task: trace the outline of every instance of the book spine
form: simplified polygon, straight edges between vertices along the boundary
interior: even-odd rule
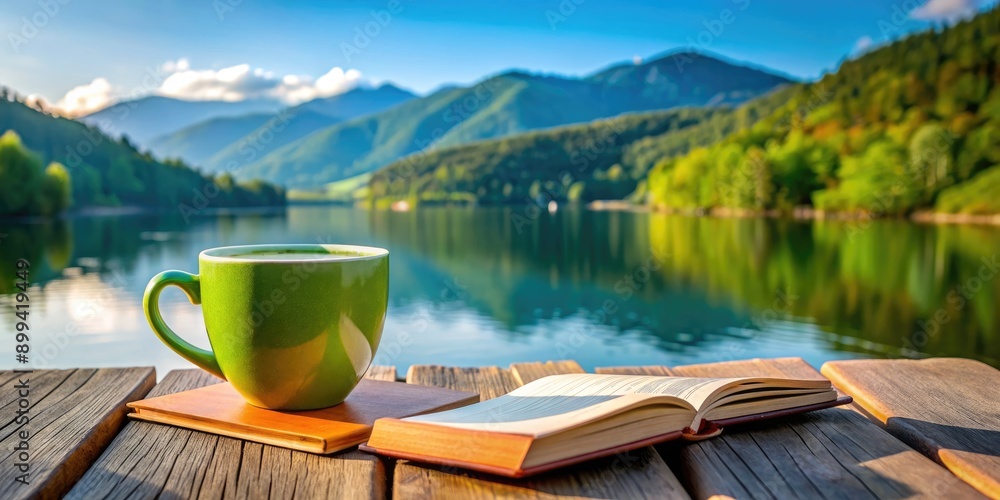
[[[464,429],[416,422],[409,422],[397,419],[384,418],[376,421],[367,445],[385,455],[401,457],[403,453],[409,458],[447,465],[470,467],[470,464],[501,470],[509,471],[506,475],[512,475],[520,469],[534,439],[530,436]]]

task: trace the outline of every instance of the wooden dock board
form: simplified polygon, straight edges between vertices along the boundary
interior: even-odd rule
[[[664,447],[665,452],[681,454],[677,462],[686,485],[694,498],[707,498],[718,495],[740,498],[836,497],[841,498],[885,498],[918,497],[980,498],[979,494],[947,471],[910,448],[856,412],[846,408],[832,408],[808,414],[728,429],[719,437],[678,447]],[[675,376],[717,377],[758,376],[801,378],[818,378],[822,375],[798,357],[772,360],[754,360],[675,367],[668,370]],[[630,373],[649,373],[647,369],[633,369]],[[621,373],[626,370],[599,370]]]
[[[649,366],[632,366],[610,367],[599,367],[595,369],[595,373],[604,374],[641,375],[658,376],[672,376],[668,367],[659,365],[651,365]]]
[[[570,360],[562,360],[560,361],[550,361],[543,363],[539,362],[519,363],[515,363],[510,366],[510,370],[519,385],[524,385],[540,378],[555,374],[586,373],[576,361]]]
[[[125,402],[142,398],[155,385],[155,370],[150,367],[140,368],[122,368],[47,370],[28,373],[0,372],[0,407],[3,415],[2,438],[0,442],[0,460],[3,464],[3,473],[0,477],[0,498],[58,498],[67,492],[113,439],[124,424],[126,411]],[[21,443],[20,430],[29,432],[28,485],[14,481],[21,472],[14,465],[19,461],[15,447]],[[19,386],[22,381],[28,383],[29,422],[23,428],[15,420],[20,406]]]
[[[105,451],[68,494],[66,498],[220,498],[227,497],[250,498],[385,498],[387,483],[384,465],[378,458],[355,450],[329,456],[321,456],[168,426],[131,420]],[[218,379],[199,370],[171,371],[148,395],[157,396],[217,383]]]
[[[854,397],[857,403],[898,438],[946,467],[959,477],[992,498],[1000,498],[1000,371],[977,361],[965,359],[934,358],[923,360],[858,360],[827,362],[821,370],[843,390]]]
[[[671,368],[671,374],[678,376],[701,377],[745,377],[750,376],[784,378],[815,379],[820,380],[824,378],[821,374],[801,358],[793,357],[791,358],[759,359],[678,366]]]
[[[508,369],[496,367],[467,368],[432,365],[412,365],[407,372],[406,383],[443,387],[456,390],[480,393],[480,400],[487,400],[507,393],[520,386]]]
[[[364,376],[369,379],[393,382],[397,380],[396,366],[371,365]]]
[[[398,461],[394,474],[393,497],[402,499],[436,497],[441,498],[689,498],[679,482],[659,455],[650,447],[522,480],[507,479],[455,469]],[[477,368],[454,368],[435,366],[411,366],[407,378],[407,383],[421,383],[461,390],[478,390],[485,400],[507,393],[519,386],[517,380],[531,380],[546,375],[578,372],[579,366],[575,363],[551,363],[518,363],[507,369],[495,367]]]

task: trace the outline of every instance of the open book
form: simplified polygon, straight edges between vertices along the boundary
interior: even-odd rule
[[[839,398],[828,380],[800,380],[761,378],[700,378],[580,374],[546,376],[502,396],[457,409],[402,419],[378,419],[368,442],[361,449],[393,457],[467,468],[506,476],[519,477],[676,438],[700,439],[717,435],[722,426],[814,410],[849,403],[850,397]]]

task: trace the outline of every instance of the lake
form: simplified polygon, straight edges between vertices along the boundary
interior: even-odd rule
[[[152,275],[169,268],[197,272],[197,252],[208,247],[261,243],[350,243],[386,247],[391,255],[390,309],[376,363],[397,365],[402,375],[410,364],[505,365],[515,361],[575,359],[585,367],[653,364],[674,365],[761,357],[802,356],[815,367],[832,358],[962,356],[1000,365],[1000,280],[996,279],[1000,227],[920,224],[904,221],[808,221],[695,217],[650,213],[561,210],[551,213],[524,208],[429,208],[400,213],[317,206],[251,215],[203,215],[186,220],[177,213],[76,217],[53,223],[0,223],[0,292],[0,329],[8,340],[0,345],[3,367],[14,366],[14,274],[18,257],[31,260],[31,350],[34,367],[155,365],[159,375],[189,365],[153,337],[141,309],[142,291]],[[160,306],[169,325],[198,346],[209,347],[199,308],[191,305],[177,288],[165,291]]]

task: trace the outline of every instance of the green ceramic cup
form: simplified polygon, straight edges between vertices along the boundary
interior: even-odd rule
[[[143,305],[148,322],[158,337],[175,352],[206,371],[226,380],[252,405],[268,409],[301,410],[328,407],[341,403],[358,383],[369,366],[380,341],[388,303],[389,251],[371,246],[317,245],[263,245],[224,247],[206,250],[199,254],[199,275],[167,270],[153,277],[145,290]],[[212,350],[197,348],[176,335],[164,322],[157,305],[161,291],[172,284],[182,289],[194,305],[200,302]]]

